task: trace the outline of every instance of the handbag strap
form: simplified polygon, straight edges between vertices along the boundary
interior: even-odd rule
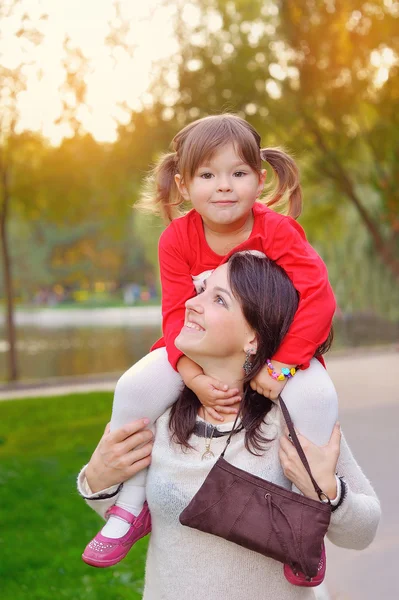
[[[279,400],[281,409],[283,413],[290,435],[292,441],[305,468],[308,473],[313,485],[314,489],[318,496],[320,501],[324,503],[330,504],[330,500],[328,497],[321,489],[318,485],[313,476],[308,462],[304,452],[298,438],[290,415],[283,398],[279,394]]]
[[[313,476],[307,459],[296,434],[293,423],[288,410],[282,397],[279,395],[280,406],[282,411],[293,443],[304,466],[311,479],[314,489],[322,503],[330,504],[330,500],[326,494],[321,489],[318,485]],[[227,448],[230,443],[232,435],[235,433],[235,428],[239,417],[241,413],[241,406],[240,409],[236,416],[232,429],[228,437],[224,448],[220,456],[223,458]]]
[[[226,441],[225,447],[220,455],[220,457],[224,457],[225,452],[227,448],[230,443],[232,435],[235,433],[235,427],[236,425],[241,412],[241,406],[240,409],[237,414],[232,428]]]

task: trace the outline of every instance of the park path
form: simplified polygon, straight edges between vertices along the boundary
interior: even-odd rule
[[[375,488],[381,501],[383,517],[375,541],[368,549],[360,552],[338,548],[327,542],[327,573],[326,584],[315,590],[318,600],[374,600],[379,597],[388,600],[398,598],[396,571],[399,554],[399,480],[397,473],[399,442],[398,424],[399,420],[399,388],[396,382],[396,377],[399,370],[399,354],[396,349],[372,353],[358,352],[332,355],[327,361],[328,370],[336,386],[340,401],[340,420],[342,428],[356,458]],[[113,376],[106,380],[93,381],[69,382],[48,387],[35,387],[31,389],[0,390],[0,400],[42,396],[50,396],[98,390],[113,390],[117,376]]]
[[[358,462],[373,485],[379,497],[382,507],[382,518],[376,538],[369,548],[361,552],[339,548],[327,543],[328,566],[326,582],[333,600],[374,600],[378,598],[386,600],[393,600],[399,597],[396,574],[397,565],[399,557],[399,521],[398,517],[399,497],[399,480],[397,476],[399,441],[398,429],[399,415],[399,389],[396,378],[399,371],[399,352],[384,353],[333,358],[328,361],[328,370],[336,386],[340,403],[340,423],[350,446]]]

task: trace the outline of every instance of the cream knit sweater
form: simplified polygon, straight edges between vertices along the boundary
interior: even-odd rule
[[[157,420],[154,448],[147,483],[147,497],[152,517],[152,530],[146,564],[144,600],[245,600],[298,600],[314,598],[312,589],[292,586],[284,579],[282,564],[220,538],[182,526],[179,522],[179,516],[202,484],[225,444],[227,437],[213,438],[211,447],[216,459],[200,460],[205,446],[205,439],[193,435],[189,440],[194,450],[185,450],[171,441],[168,427],[170,410]],[[354,458],[343,437],[337,471],[344,476],[348,492],[342,504],[332,515],[327,537],[335,544],[347,548],[362,549],[368,546],[374,538],[380,517],[380,505],[375,493]],[[234,435],[225,456],[226,460],[241,468],[289,489],[292,484],[285,478],[278,457],[278,439],[281,429],[279,408],[274,407],[267,417],[263,429],[266,436],[273,439],[263,456],[253,456],[244,448],[244,431]],[[102,516],[116,498],[95,501],[95,496],[86,502]],[[78,479],[78,488],[85,495],[91,494],[82,469]],[[220,430],[232,428],[231,422],[219,426]]]

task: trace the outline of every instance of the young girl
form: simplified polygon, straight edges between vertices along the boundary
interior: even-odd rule
[[[171,221],[159,240],[159,255],[162,289],[163,336],[153,347],[152,351],[124,374],[116,386],[110,430],[119,428],[130,421],[146,416],[151,424],[175,402],[184,382],[197,396],[211,417],[224,421],[221,414],[234,412],[229,406],[239,401],[238,391],[204,375],[202,369],[176,348],[174,342],[184,324],[185,302],[201,291],[204,279],[234,251],[248,249],[261,251],[277,263],[287,272],[300,296],[299,306],[293,323],[278,350],[251,383],[251,387],[268,398],[275,399],[297,368],[306,369],[316,350],[328,337],[335,308],[335,303],[324,263],[307,241],[303,229],[293,220],[299,216],[302,203],[298,171],[294,160],[278,148],[261,149],[261,137],[250,124],[235,115],[225,114],[203,118],[190,124],[177,134],[172,142],[173,152],[162,157],[151,176],[157,188],[151,198],[152,205]],[[116,504],[108,513],[108,522],[84,550],[83,561],[99,567],[109,566],[122,560],[135,542],[151,531],[150,517],[145,498],[146,474],[144,470],[124,484]],[[320,389],[324,418],[313,417],[311,406],[306,413],[288,401],[288,407],[300,432],[317,444],[327,444],[337,416],[336,398],[324,398]],[[266,171],[261,166],[262,159],[270,165],[277,178],[276,188],[265,204],[258,201],[265,185]],[[279,214],[268,208],[287,197],[289,217]],[[177,219],[179,209],[189,201],[194,208]],[[196,323],[188,323],[194,335],[205,331]]]

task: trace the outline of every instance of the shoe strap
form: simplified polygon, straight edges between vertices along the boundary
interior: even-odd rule
[[[112,515],[116,516],[124,520],[131,525],[132,524],[136,521],[137,517],[128,511],[118,506],[114,505],[108,509],[106,513],[106,517],[108,517]]]

